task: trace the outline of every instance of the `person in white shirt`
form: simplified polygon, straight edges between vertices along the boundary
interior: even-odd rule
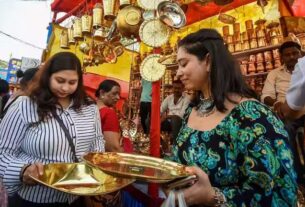
[[[291,78],[291,82],[290,86],[286,95],[286,100],[285,104],[282,105],[277,112],[280,117],[283,117],[291,119],[296,119],[300,117],[305,114],[305,57],[301,57],[296,65]]]
[[[161,131],[166,131],[171,133],[173,139],[175,139],[177,136],[181,127],[183,117],[185,110],[191,101],[182,93],[183,91],[183,85],[181,81],[180,80],[176,80],[174,81],[173,82],[173,94],[170,95],[165,98],[162,103],[160,113],[161,111]]]

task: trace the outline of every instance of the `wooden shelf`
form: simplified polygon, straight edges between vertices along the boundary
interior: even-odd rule
[[[262,52],[270,50],[272,50],[276,49],[280,47],[280,43],[279,45],[274,45],[263,47],[256,48],[242,51],[238,52],[235,52],[231,54],[236,58],[240,58],[245,56],[249,56],[249,55]]]
[[[244,75],[246,78],[256,77],[259,76],[263,76],[268,75],[269,72],[259,72],[261,73],[256,73]]]

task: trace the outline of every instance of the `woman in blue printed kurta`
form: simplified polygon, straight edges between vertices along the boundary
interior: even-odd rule
[[[208,206],[296,206],[296,175],[293,168],[292,155],[288,145],[288,136],[281,121],[264,105],[255,100],[256,95],[245,83],[232,57],[227,50],[220,35],[215,30],[203,29],[189,35],[179,42],[177,58],[179,67],[177,73],[178,78],[184,83],[186,90],[196,90],[198,95],[186,111],[182,127],[173,147],[173,159],[177,162],[190,166],[189,171],[197,175],[198,181],[190,187],[183,191],[188,205],[201,204]]]

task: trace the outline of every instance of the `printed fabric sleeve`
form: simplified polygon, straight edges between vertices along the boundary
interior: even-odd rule
[[[264,85],[262,92],[261,100],[264,104],[264,99],[267,97],[271,97],[272,99],[276,99],[275,83],[276,77],[276,70],[272,71],[268,74],[266,79]]]
[[[105,150],[105,143],[101,128],[100,114],[98,109],[97,106],[96,106],[94,110],[95,126],[96,131],[96,135],[94,139],[90,148],[90,151],[100,152],[104,152]]]
[[[233,141],[232,146],[237,154],[239,170],[239,185],[235,186],[230,186],[222,185],[221,190],[228,200],[228,206],[256,206],[260,207],[269,206],[296,206],[296,174],[293,167],[293,159],[291,151],[288,145],[288,135],[284,128],[284,124],[277,118],[273,114],[267,107],[257,103],[253,104],[246,104],[241,108],[240,113],[239,127],[235,132],[230,134]]]
[[[287,104],[288,104],[290,108],[297,111],[303,109],[305,106],[305,57],[301,58],[299,61],[296,65],[291,78],[291,83],[286,95]]]
[[[23,140],[27,127],[21,112],[22,107],[21,103],[9,109],[6,115],[1,122],[0,127],[0,177],[2,177],[4,186],[7,188],[8,194],[12,194],[16,192],[20,188],[22,184],[20,180],[20,173],[23,166],[29,163],[24,160],[15,158],[21,149],[21,144]]]

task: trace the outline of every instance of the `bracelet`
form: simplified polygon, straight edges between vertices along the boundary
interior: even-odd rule
[[[218,207],[222,207],[227,206],[226,203],[227,205],[227,200],[225,196],[220,190],[219,188],[213,187],[213,188],[215,192],[214,198],[215,206]]]
[[[21,170],[19,176],[20,181],[23,182],[23,175],[26,169],[30,166],[31,166],[31,164],[27,164],[25,165],[21,168]]]

